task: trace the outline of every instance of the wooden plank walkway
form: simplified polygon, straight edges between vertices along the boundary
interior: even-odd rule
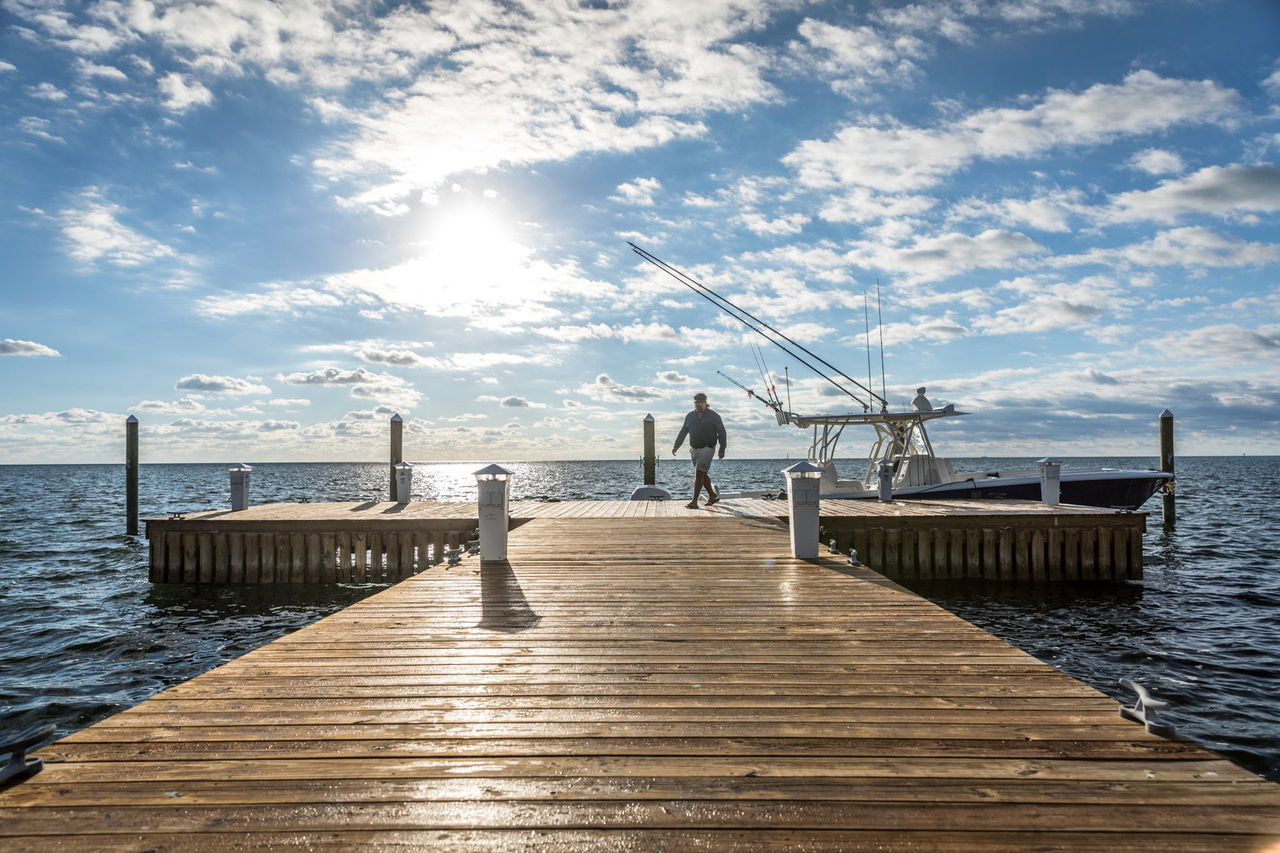
[[[709,514],[667,519],[536,519],[512,531],[508,561],[439,566],[43,749],[45,771],[0,795],[0,848],[18,850],[212,850],[272,847],[315,849],[388,848],[607,850],[774,848],[916,850],[1259,850],[1280,843],[1280,788],[1190,743],[1158,738],[1118,716],[1116,703],[870,571],[826,559],[790,559],[785,529],[773,521]]]

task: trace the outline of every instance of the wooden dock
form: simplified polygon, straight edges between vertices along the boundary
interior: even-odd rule
[[[832,540],[843,554],[855,548],[861,562],[896,580],[977,579],[1007,583],[1110,582],[1141,579],[1143,567],[1142,536],[1146,529],[1146,514],[1067,505],[1051,507],[1032,501],[952,500],[914,501],[826,500],[820,505],[824,544]],[[440,563],[446,548],[474,538],[477,522],[475,503],[416,502],[404,504],[371,502],[362,504],[321,503],[261,505],[236,512],[220,511],[146,520],[146,534],[150,544],[150,579],[159,583],[271,583],[396,582]],[[515,501],[509,510],[513,527],[536,518],[691,518],[705,515],[785,520],[789,511],[786,500],[727,499],[712,507],[689,511],[681,501]]]
[[[432,566],[397,585],[42,750],[44,771],[0,795],[0,849],[20,850],[424,849],[636,850],[749,849],[1260,851],[1280,846],[1280,788],[1191,743],[1157,737],[1119,716],[1117,703],[870,571],[827,557],[806,561],[790,558],[785,528],[773,519],[692,511],[663,518],[537,518],[512,530],[508,560]]]

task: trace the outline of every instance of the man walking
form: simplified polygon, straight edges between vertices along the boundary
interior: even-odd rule
[[[698,509],[698,498],[704,485],[708,495],[707,507],[719,501],[719,493],[713,487],[709,472],[717,443],[719,444],[719,458],[723,460],[727,444],[727,434],[720,415],[708,407],[706,394],[701,392],[693,395],[694,409],[687,414],[672,449],[672,455],[676,454],[687,435],[690,443],[690,453],[695,475],[693,497],[687,508]]]

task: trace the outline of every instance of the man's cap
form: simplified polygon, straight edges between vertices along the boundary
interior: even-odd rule
[[[705,393],[699,392],[693,396],[693,401],[705,401],[707,398]]]

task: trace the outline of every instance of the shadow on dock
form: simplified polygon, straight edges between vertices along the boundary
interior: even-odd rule
[[[543,618],[531,609],[508,560],[496,561],[482,561],[481,569],[482,618],[478,627],[489,630],[507,633],[517,633],[536,627]]]

